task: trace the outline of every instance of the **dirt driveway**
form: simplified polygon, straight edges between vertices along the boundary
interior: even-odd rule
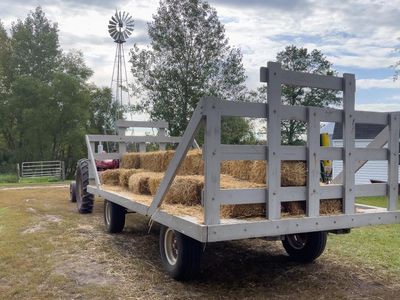
[[[333,299],[337,298],[360,299],[364,298],[389,299],[398,299],[400,291],[400,274],[387,274],[385,270],[374,268],[366,264],[360,264],[341,257],[341,253],[329,248],[317,262],[306,265],[290,262],[279,242],[270,242],[259,239],[211,244],[206,247],[203,259],[201,274],[197,280],[187,283],[174,282],[161,270],[158,248],[158,229],[155,225],[149,234],[148,219],[135,214],[129,214],[124,232],[116,235],[105,234],[103,226],[102,201],[97,199],[94,212],[90,215],[77,215],[75,204],[68,202],[68,188],[53,188],[14,190],[0,190],[0,293],[2,299],[21,298],[42,299],[46,298],[69,299],[241,299],[269,299]]]

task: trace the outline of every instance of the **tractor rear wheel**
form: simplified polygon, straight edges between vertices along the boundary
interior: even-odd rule
[[[76,175],[76,198],[77,206],[79,213],[84,214],[88,213],[92,213],[94,201],[94,195],[87,192],[87,187],[89,184],[89,159],[80,159],[77,164]]]
[[[76,182],[74,181],[70,183],[70,201],[72,202],[76,202]]]

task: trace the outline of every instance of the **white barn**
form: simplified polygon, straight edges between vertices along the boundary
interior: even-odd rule
[[[356,174],[356,184],[363,184],[370,183],[371,179],[387,181],[388,173],[388,161],[368,161]],[[356,124],[355,133],[355,144],[357,148],[361,148],[365,147],[384,129],[384,125],[362,124]],[[334,127],[332,138],[332,147],[343,147],[342,128],[342,124],[336,123]],[[333,161],[333,178],[341,172],[343,167],[343,161]],[[400,168],[399,173],[400,175]]]

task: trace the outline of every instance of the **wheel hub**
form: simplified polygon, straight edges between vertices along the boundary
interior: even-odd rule
[[[105,209],[105,213],[106,221],[107,225],[109,225],[111,220],[111,206],[109,201],[106,201]]]
[[[178,244],[175,232],[174,230],[168,229],[165,234],[164,244],[165,254],[169,264],[174,265],[176,264],[178,257]]]
[[[292,248],[299,250],[303,249],[307,241],[307,236],[304,234],[295,234],[291,235],[287,235],[286,237],[287,241]]]

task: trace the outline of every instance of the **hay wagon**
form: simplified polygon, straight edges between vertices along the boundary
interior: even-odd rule
[[[319,75],[282,70],[279,63],[269,62],[267,68],[260,69],[261,81],[268,83],[268,103],[250,103],[225,101],[210,97],[203,98],[197,106],[183,136],[178,138],[165,136],[166,123],[153,123],[121,122],[118,135],[87,135],[88,159],[78,161],[76,178],[78,207],[81,212],[91,212],[94,194],[105,199],[104,217],[106,228],[109,232],[119,232],[123,230],[126,212],[134,212],[147,216],[163,226],[160,233],[160,249],[162,262],[166,270],[173,278],[181,280],[188,279],[199,270],[200,258],[205,243],[261,237],[281,240],[289,256],[299,261],[309,262],[315,259],[324,251],[328,233],[349,233],[351,228],[371,225],[399,223],[398,197],[399,135],[400,113],[355,111],[355,75],[345,74],[341,77]],[[163,177],[154,195],[140,195],[129,190],[104,184],[95,167],[95,159],[122,159],[128,143],[139,143],[141,151],[148,142],[159,143],[164,150],[166,143],[179,143],[167,166]],[[205,141],[202,150],[204,180],[199,205],[191,208],[163,203],[188,152],[200,127],[204,128]],[[221,120],[222,116],[233,116],[265,119],[267,126],[267,145],[221,145]],[[339,91],[343,92],[343,109],[281,105],[281,88],[282,84]],[[268,165],[265,169],[265,184],[261,187],[239,188],[240,184],[222,189],[221,161],[263,161]],[[368,160],[388,160],[388,183],[355,185],[355,173]],[[281,120],[299,120],[307,123],[307,146],[281,146]],[[281,164],[288,161],[304,161],[306,165],[305,184],[301,186],[281,186]],[[320,122],[337,122],[343,125],[344,147],[320,147]],[[384,124],[385,128],[367,148],[355,148],[355,123]],[[336,177],[333,184],[321,184],[320,179],[320,160],[343,160],[343,173]],[[263,215],[225,218],[221,216],[221,207],[227,206],[252,208],[263,207]],[[144,126],[162,128],[160,136],[125,136],[126,127]],[[387,209],[356,204],[355,199],[360,196],[387,196]],[[294,216],[282,215],[282,204],[295,202],[304,204],[304,213]],[[112,142],[120,144],[117,153],[96,153],[94,144],[99,142]],[[321,214],[322,201],[340,200],[340,212]]]

